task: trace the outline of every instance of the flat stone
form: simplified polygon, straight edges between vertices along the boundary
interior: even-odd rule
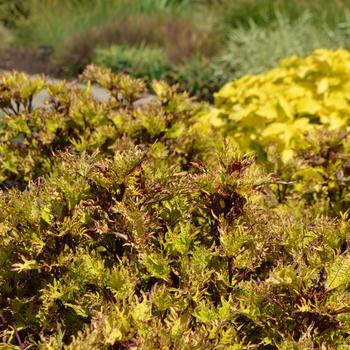
[[[91,96],[98,101],[103,102],[107,102],[110,97],[109,91],[97,85],[91,85]],[[49,94],[45,89],[38,94],[34,97],[33,102],[33,106],[37,108],[42,108],[46,106],[45,101],[49,98]],[[142,107],[159,100],[155,95],[146,94],[132,104],[136,107]],[[86,84],[79,83],[77,80],[62,80],[50,78],[47,78],[47,82],[50,84],[55,84],[64,81],[66,82],[68,86],[74,87],[75,86],[85,90]],[[9,71],[0,70],[0,74],[10,74]],[[33,79],[39,77],[36,75],[30,75]]]

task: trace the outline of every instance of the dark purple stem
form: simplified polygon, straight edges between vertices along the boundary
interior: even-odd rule
[[[25,350],[24,344],[22,342],[18,331],[16,325],[16,324],[14,321],[13,325],[16,337],[17,340],[19,344],[20,350]]]

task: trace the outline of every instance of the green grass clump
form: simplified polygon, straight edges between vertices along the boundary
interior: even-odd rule
[[[54,0],[50,1],[28,0],[23,5],[27,12],[17,20],[15,24],[16,32],[18,36],[19,43],[26,45],[37,45],[48,44],[57,47],[61,45],[68,39],[78,33],[81,33],[112,19],[116,20],[128,15],[137,16],[142,14],[151,15],[162,13],[171,13],[175,14],[183,11],[183,6],[181,1],[165,1],[113,0],[102,1],[82,0]]]
[[[24,18],[22,17],[28,15],[26,5],[29,3],[23,0],[16,0],[10,1],[4,0],[0,0],[0,23],[5,25],[8,26],[14,26],[19,19]]]
[[[184,62],[173,67],[167,74],[166,79],[172,83],[179,85],[180,89],[187,91],[193,96],[201,100],[204,100],[212,102],[213,98],[213,93],[217,91],[226,81],[226,74],[224,74],[212,64],[212,59],[203,57],[199,55],[188,58],[185,62]]]
[[[291,55],[306,56],[316,49],[321,47],[330,49],[345,48],[349,47],[349,27],[350,22],[348,17],[339,23],[333,28],[329,27],[326,23],[316,25],[310,12],[306,11],[299,17],[292,21],[282,12],[276,13],[276,21],[268,27],[263,28],[252,20],[247,27],[241,26],[233,29],[229,32],[226,46],[219,55],[215,64],[219,67],[226,67],[227,72],[232,71],[231,77],[240,77],[246,74],[254,74],[262,72],[277,65],[280,60]]]
[[[94,60],[97,65],[110,67],[114,72],[123,72],[138,78],[142,78],[150,81],[156,79],[158,80],[164,78],[166,73],[169,69],[168,66],[167,58],[163,50],[142,45],[139,47],[130,47],[130,48],[119,46],[114,46],[107,48],[98,48],[95,52],[96,59]]]
[[[13,39],[11,32],[0,23],[0,51],[1,51],[8,48],[10,46],[11,42]]]
[[[294,160],[308,171],[315,162],[339,185],[317,192],[324,185],[325,177],[297,177],[288,182],[282,179],[293,172],[293,167],[268,174],[252,154],[241,154],[233,145],[233,141],[204,121],[206,106],[193,102],[186,93],[180,93],[163,82],[153,82],[151,89],[156,97],[147,103],[139,98],[148,93],[145,82],[90,65],[81,77],[91,83],[97,83],[109,91],[110,99],[106,102],[97,101],[90,95],[89,84],[84,91],[62,83],[53,85],[41,78],[33,80],[19,73],[0,77],[0,105],[3,115],[0,128],[0,158],[3,165],[0,170],[0,301],[1,309],[0,340],[2,348],[77,349],[308,349],[314,348],[346,349],[350,335],[350,268],[348,202],[344,201],[349,190],[348,171],[348,138],[320,132]],[[33,97],[44,89],[50,94],[45,107],[33,106]],[[312,193],[304,190],[312,180]],[[329,152],[322,153],[327,145]]]
[[[312,1],[306,0],[239,0],[233,1],[227,0],[223,0],[220,7],[214,1],[212,5],[216,6],[218,14],[224,26],[235,27],[243,26],[249,28],[251,20],[260,27],[269,27],[278,20],[278,13],[282,12],[289,21],[295,21],[306,12],[311,12],[314,24],[320,26],[326,25],[332,28],[341,20],[344,19],[344,13],[349,4],[348,0],[337,0],[332,2],[325,0],[316,0]]]

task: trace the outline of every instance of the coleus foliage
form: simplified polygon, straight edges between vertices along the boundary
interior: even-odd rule
[[[348,127],[350,115],[349,93],[350,89],[350,52],[343,50],[332,51],[324,49],[319,49],[305,58],[294,56],[282,60],[279,66],[258,75],[247,75],[238,80],[227,83],[215,96],[216,109],[211,112],[211,119],[214,124],[221,126],[228,133],[234,135],[235,139],[243,150],[255,150],[265,155],[271,145],[277,148],[284,163],[288,162],[293,157],[293,149],[301,147],[305,145],[303,134],[312,131],[316,125],[323,125],[329,129],[343,130]]]
[[[0,86],[0,103],[3,110],[0,133],[1,180],[0,205],[0,348],[79,349],[335,349],[349,349],[350,331],[350,269],[349,224],[343,192],[339,198],[331,192],[316,192],[326,179],[312,178],[315,188],[311,197],[304,189],[306,176],[293,176],[293,167],[307,168],[316,159],[331,159],[318,165],[327,174],[332,174],[334,165],[346,177],[346,146],[335,148],[333,143],[346,145],[346,138],[323,135],[297,156],[288,168],[279,168],[283,173],[268,174],[255,161],[255,155],[238,153],[230,139],[204,122],[203,107],[163,82],[154,82],[153,91],[158,98],[147,104],[137,101],[146,91],[141,81],[90,66],[82,78],[105,87],[111,93],[109,102],[99,102],[92,98],[88,89],[81,91],[65,84],[49,85],[44,79],[32,80],[17,73],[2,78]],[[44,88],[48,90],[50,97],[46,107],[33,107],[32,97]],[[280,180],[277,175],[296,183],[281,194],[281,188],[287,181]],[[320,198],[330,205],[319,215],[315,214],[319,209]],[[329,145],[331,157],[322,153],[324,143]]]
[[[216,94],[216,107],[211,109],[203,120],[206,123],[210,123],[226,135],[232,138],[242,152],[255,150],[261,163],[281,181],[275,188],[281,201],[288,195],[301,197],[308,202],[318,203],[315,212],[333,215],[349,209],[348,191],[349,187],[349,126],[349,95],[350,53],[345,50],[332,51],[319,49],[309,56],[304,58],[294,56],[283,60],[278,67],[258,75],[248,75],[239,80],[228,83]]]

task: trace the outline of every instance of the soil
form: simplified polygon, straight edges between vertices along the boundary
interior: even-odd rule
[[[52,62],[51,57],[51,51],[50,47],[43,46],[35,50],[27,48],[10,48],[0,52],[0,70],[5,70],[7,71],[16,70],[25,72],[29,74],[43,74],[47,75],[51,77],[60,78],[64,77],[63,75],[62,68],[58,65]]]

